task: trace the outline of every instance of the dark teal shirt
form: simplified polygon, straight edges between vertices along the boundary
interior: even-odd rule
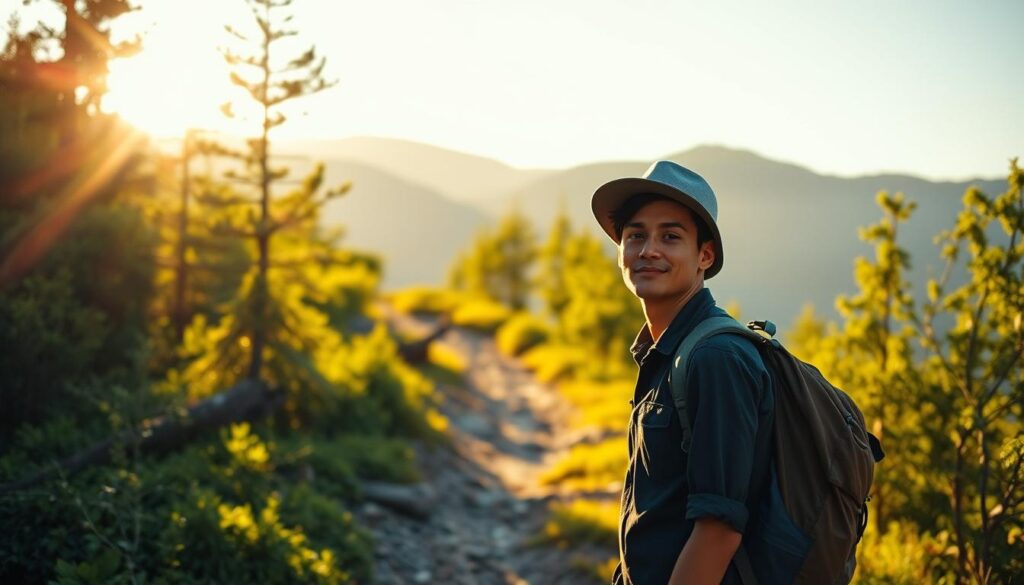
[[[643,585],[665,585],[696,520],[710,517],[722,520],[741,533],[745,532],[768,476],[771,454],[771,430],[774,406],[770,376],[754,344],[742,337],[726,334],[713,336],[697,345],[692,354],[686,387],[692,430],[691,446],[688,454],[681,449],[682,431],[668,381],[672,360],[680,342],[701,321],[711,316],[727,314],[716,306],[709,290],[705,288],[693,297],[680,311],[655,344],[645,325],[630,349],[639,366],[628,433],[629,459],[622,496],[619,532],[620,563],[613,576],[616,583]],[[722,583],[740,583],[731,565]]]

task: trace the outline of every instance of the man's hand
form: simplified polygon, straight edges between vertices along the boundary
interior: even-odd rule
[[[729,564],[740,544],[742,535],[725,522],[712,518],[704,518],[696,521],[694,529],[677,559],[668,585],[720,585]]]

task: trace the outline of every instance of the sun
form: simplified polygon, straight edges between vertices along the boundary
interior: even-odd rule
[[[233,123],[220,114],[219,105],[237,96],[237,89],[229,82],[227,66],[218,53],[218,47],[227,41],[222,25],[239,15],[216,8],[226,3],[200,3],[193,0],[171,3],[152,3],[153,8],[143,8],[131,24],[144,29],[143,48],[137,55],[112,61],[109,66],[108,91],[103,98],[102,109],[106,112],[116,114],[137,128],[155,137],[181,137],[189,128],[200,128],[226,132],[232,131]],[[189,15],[203,13],[205,18],[197,19]]]

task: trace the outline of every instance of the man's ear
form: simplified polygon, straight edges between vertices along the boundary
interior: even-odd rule
[[[698,267],[702,270],[706,271],[715,263],[715,249],[713,240],[708,240],[702,244],[699,253],[699,258]]]

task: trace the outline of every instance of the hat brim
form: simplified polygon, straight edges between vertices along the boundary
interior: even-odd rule
[[[642,178],[620,178],[606,183],[596,190],[592,198],[592,209],[596,219],[607,235],[618,245],[620,241],[616,236],[612,217],[613,212],[621,207],[627,200],[636,195],[645,194],[661,195],[682,204],[700,217],[711,232],[714,243],[715,255],[714,263],[705,272],[704,279],[710,279],[719,272],[724,262],[723,246],[719,230],[716,222],[701,204],[689,195],[675,188],[660,182]]]

